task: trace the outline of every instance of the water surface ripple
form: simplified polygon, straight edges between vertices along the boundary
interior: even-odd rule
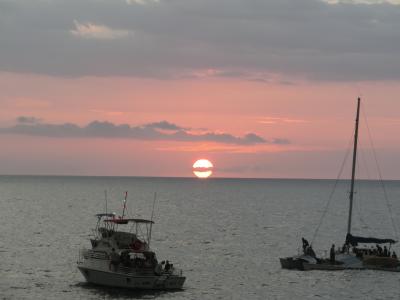
[[[0,299],[229,299],[400,299],[400,274],[370,271],[305,272],[281,270],[278,257],[297,254],[301,237],[311,238],[317,225],[334,182],[327,180],[319,180],[185,179],[109,177],[51,177],[29,176],[0,176]],[[116,213],[121,211],[124,191],[129,191],[128,207],[132,216],[150,217],[154,191],[158,193],[152,244],[160,260],[169,259],[176,265],[184,270],[187,279],[184,290],[176,292],[138,292],[93,286],[86,283],[76,267],[78,251],[81,247],[89,247],[89,237],[95,222],[94,214],[103,210],[105,188],[109,197],[108,208]],[[357,185],[357,200],[355,204],[354,232],[393,238],[394,234],[382,193],[377,182],[365,181]],[[341,182],[313,246],[321,253],[330,247],[331,242],[342,243],[346,234],[348,182]],[[400,182],[386,182],[395,222],[399,224],[400,202]]]

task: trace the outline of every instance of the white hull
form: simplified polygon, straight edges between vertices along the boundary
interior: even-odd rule
[[[78,268],[87,281],[91,283],[101,285],[113,287],[118,287],[132,289],[159,290],[171,290],[182,289],[184,282],[186,278],[179,273],[179,271],[175,270],[167,272],[163,272],[159,275],[155,274],[154,270],[148,269],[144,269],[138,270],[133,268],[129,268],[121,266],[116,267],[112,266],[108,260],[88,258],[78,262]]]
[[[323,270],[327,271],[342,270],[376,270],[396,272],[400,272],[400,267],[396,266],[390,267],[386,267],[381,265],[377,265],[365,264],[362,259],[359,258],[354,255],[350,254],[338,254],[336,257],[337,264],[330,264],[329,262],[317,264],[303,263],[304,270]],[[378,257],[379,260],[386,259],[391,259],[389,258]]]
[[[344,270],[376,270],[381,271],[396,272],[400,272],[400,267],[396,267],[392,268],[376,266],[359,266],[361,267],[353,266],[334,265],[328,264],[310,264],[306,263],[302,265],[305,271],[314,270],[333,271]]]
[[[81,266],[78,266],[79,269],[87,281],[91,283],[105,286],[126,288],[131,289],[160,290],[172,289],[171,290],[181,289],[185,281],[185,277],[174,275],[163,275],[159,276],[155,275],[151,276],[143,276],[119,273],[101,271],[93,269],[89,269]]]
[[[90,240],[93,249],[80,249],[77,266],[87,282],[99,285],[121,288],[149,290],[171,290],[182,289],[184,283],[186,278],[182,275],[182,271],[173,266],[168,260],[159,263],[154,252],[150,248],[151,229],[154,222],[150,220],[134,218],[123,218],[124,214],[118,217],[113,213],[105,213],[96,214],[98,221],[96,226],[94,238]],[[127,225],[131,224],[129,231],[119,230],[119,226]]]

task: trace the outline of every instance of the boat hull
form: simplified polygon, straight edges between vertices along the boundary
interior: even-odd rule
[[[285,258],[280,258],[281,267],[284,269],[288,269],[292,270],[295,269],[300,270],[304,270],[304,269],[303,265],[304,261],[297,259],[293,259],[293,257],[287,257]]]
[[[367,255],[363,257],[363,265],[367,267],[384,268],[394,269],[398,267],[399,267],[399,261],[395,258],[387,257],[371,256]]]
[[[314,264],[318,263],[316,259],[310,256],[306,255],[300,255],[298,256],[290,257],[280,258],[281,267],[284,269],[297,270],[304,270],[304,263]]]
[[[305,263],[304,262],[303,267],[305,271],[314,270],[319,270],[332,271],[343,270],[347,269],[345,267],[341,265],[325,264],[313,264]]]
[[[304,262],[303,267],[305,271],[317,270],[326,271],[330,271],[351,270],[374,270],[379,271],[396,272],[400,272],[400,267],[386,267],[369,265],[365,265],[361,267],[356,267],[339,265],[325,264],[313,264],[305,263]]]
[[[398,264],[398,260],[393,258],[385,257],[367,256],[362,259],[354,255],[350,254],[338,254],[336,257],[336,263],[332,264],[327,260],[321,263],[315,264],[305,263],[303,264],[304,270],[322,270],[326,271],[349,270],[375,270],[396,272],[400,272],[400,268]]]
[[[90,268],[82,266],[78,266],[78,268],[87,281],[94,284],[113,287],[117,287],[130,289],[151,290],[177,290],[182,288],[186,278],[182,276],[170,274],[158,275],[141,275],[127,274],[112,272]]]

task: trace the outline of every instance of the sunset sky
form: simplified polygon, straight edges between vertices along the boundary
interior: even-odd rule
[[[368,134],[370,129],[383,177],[400,180],[400,0],[337,0],[31,0],[0,0],[0,174],[164,176],[192,176],[192,165],[197,159],[208,158],[214,165],[213,177],[308,178],[336,178],[353,133],[357,97],[361,97],[363,103],[360,145],[360,160],[368,162],[359,171],[363,178],[377,178],[377,169],[368,161],[374,161]]]

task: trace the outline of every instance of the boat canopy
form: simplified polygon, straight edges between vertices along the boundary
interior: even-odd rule
[[[129,219],[116,218],[114,219],[108,219],[104,220],[104,222],[108,222],[118,224],[139,223],[152,224],[154,224],[154,222],[150,220],[144,219],[131,218]]]
[[[346,237],[346,243],[350,244],[353,246],[357,246],[359,242],[360,243],[367,243],[382,244],[386,243],[395,244],[396,242],[395,240],[391,239],[383,239],[371,237],[364,237],[354,236],[349,233]]]

